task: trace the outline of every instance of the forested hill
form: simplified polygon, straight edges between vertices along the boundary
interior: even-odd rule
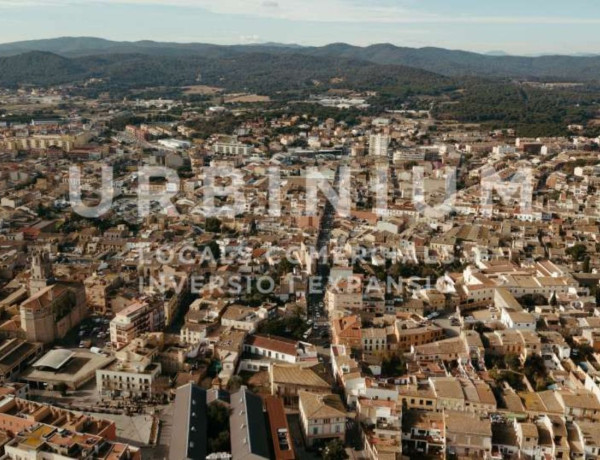
[[[89,37],[65,37],[53,39],[19,42],[0,45],[0,56],[9,56],[21,54],[31,51],[44,51],[71,58],[87,56],[122,54],[140,54],[166,57],[231,58],[245,54],[267,54],[273,56],[290,55],[302,55],[314,57],[368,61],[376,64],[409,66],[448,76],[478,76],[508,78],[585,81],[600,80],[600,56],[550,56],[530,57],[481,54],[470,52],[429,47],[425,48],[417,48],[400,47],[389,44],[379,44],[366,47],[359,47],[341,43],[318,47],[306,47],[276,44],[224,46],[195,43],[183,44],[148,41],[128,42],[118,42]]]
[[[413,94],[435,94],[452,88],[453,81],[449,78],[415,68],[395,65],[383,65],[343,58],[309,56],[302,54],[274,54],[255,52],[236,53],[229,57],[209,57],[193,55],[181,56],[113,53],[71,58],[48,52],[33,51],[22,54],[0,58],[0,86],[69,84],[91,78],[105,79],[111,88],[128,88],[154,86],[181,86],[194,84],[215,85],[231,91],[248,91],[271,95],[279,92],[336,88],[350,88],[356,90],[374,90],[401,96]]]
[[[566,135],[568,124],[586,124],[600,117],[600,86],[596,79],[600,66],[600,57],[556,57],[522,58],[482,55],[429,48],[420,50],[384,45],[360,48],[340,43],[318,48],[281,45],[225,46],[194,44],[185,45],[150,42],[122,43],[90,38],[64,38],[0,46],[0,87],[16,87],[25,85],[48,86],[60,84],[77,84],[94,77],[102,80],[79,91],[90,98],[108,90],[115,97],[125,97],[135,89],[159,88],[180,92],[182,86],[195,85],[215,86],[230,92],[247,92],[270,96],[279,101],[296,101],[332,89],[372,91],[378,96],[369,98],[373,110],[403,107],[433,108],[435,118],[482,123],[492,128],[514,127],[523,136]],[[583,85],[540,85],[528,80],[541,79],[575,82],[583,79]],[[595,123],[590,135],[599,135],[600,131]]]
[[[473,76],[507,78],[586,81],[600,80],[600,56],[550,56],[528,57],[500,55],[486,55],[470,52],[430,47],[417,49],[384,44],[375,45],[367,47],[357,47],[345,44],[334,44],[323,47],[303,49],[303,53],[320,56],[339,56],[354,59],[361,59],[376,63],[404,65],[419,68],[448,76]]]

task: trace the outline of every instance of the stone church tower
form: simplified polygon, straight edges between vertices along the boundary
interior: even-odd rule
[[[29,295],[31,296],[42,290],[48,286],[54,283],[52,265],[47,252],[35,251],[32,257],[29,285]]]

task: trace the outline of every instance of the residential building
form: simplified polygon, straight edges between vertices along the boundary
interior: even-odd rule
[[[317,440],[325,440],[338,439],[343,442],[345,434],[346,422],[346,410],[339,396],[332,394],[319,394],[303,391],[299,391],[299,408],[301,424],[306,443],[309,447]]]
[[[114,353],[115,360],[107,368],[96,370],[96,383],[98,393],[104,397],[123,397],[147,399],[156,394],[160,390],[155,386],[162,369],[160,363],[155,361],[160,350],[146,338],[137,338],[126,347]]]
[[[136,300],[123,310],[119,311],[110,323],[110,335],[111,341],[117,350],[128,344],[145,332],[150,332],[159,331],[164,324],[164,310],[159,306],[152,303],[148,300]]]

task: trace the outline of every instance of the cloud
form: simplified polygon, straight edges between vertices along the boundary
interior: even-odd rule
[[[442,15],[425,11],[416,7],[420,3],[409,0],[375,3],[343,0],[182,0],[96,0],[96,4],[112,4],[149,6],[154,5],[195,8],[202,9],[216,14],[239,15],[250,17],[282,19],[294,21],[302,21],[332,23],[436,24],[466,24],[581,25],[593,25],[600,24],[600,18],[587,17],[529,16],[512,16]],[[21,8],[35,6],[53,6],[90,5],[94,0],[0,0],[0,8]]]
[[[240,43],[243,44],[257,44],[261,42],[261,38],[259,35],[253,34],[255,35],[244,35],[240,36]]]
[[[44,2],[41,0],[0,0],[0,8],[11,8],[15,9],[20,8],[47,6],[64,6],[68,3],[65,1],[55,1],[51,0]]]

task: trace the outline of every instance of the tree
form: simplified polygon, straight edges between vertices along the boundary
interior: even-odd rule
[[[233,393],[238,391],[244,383],[242,378],[237,375],[233,375],[230,379],[227,384],[227,388],[230,393]]]
[[[547,305],[547,299],[543,295],[539,294],[525,294],[521,299],[522,304],[530,309],[536,306]]]
[[[584,260],[583,265],[582,271],[585,273],[590,273],[591,271],[591,260],[589,256],[585,256]]]
[[[522,375],[516,372],[503,370],[491,369],[490,371],[490,375],[498,384],[502,384],[504,382],[508,383],[511,387],[517,391],[525,391],[526,387],[523,382]]]
[[[521,366],[521,362],[519,358],[516,354],[510,353],[505,355],[505,365],[506,365],[508,369],[515,371],[519,370]]]
[[[292,272],[293,272],[294,269],[296,265],[290,261],[288,257],[284,257],[279,263],[277,266],[276,271],[277,277],[280,277]]]
[[[55,215],[54,214],[50,209],[44,206],[41,203],[37,205],[36,212],[38,216],[39,217],[45,219],[51,218]]]
[[[304,312],[300,309],[297,309],[292,315],[274,319],[263,322],[259,327],[259,332],[263,334],[292,338],[300,340],[309,327],[303,317]]]
[[[218,402],[214,402],[208,406],[207,413],[208,424],[207,425],[207,433],[209,453],[226,452],[231,452],[230,442],[229,419],[229,409],[224,405]]]
[[[219,233],[221,230],[221,221],[217,218],[213,217],[209,217],[206,219],[205,228],[206,232],[215,233]]]
[[[344,460],[349,458],[341,441],[336,439],[328,443],[325,447],[323,451],[323,460]]]
[[[402,354],[398,353],[394,353],[385,357],[382,362],[382,374],[387,377],[397,377],[406,374],[406,362]]]
[[[548,373],[543,358],[538,355],[533,355],[528,357],[524,365],[524,372],[526,376],[537,391],[545,390],[551,381],[548,377]]]
[[[586,246],[582,244],[578,244],[566,249],[565,253],[570,256],[576,261],[580,262],[584,260],[585,256],[586,256],[587,250]]]
[[[594,353],[594,348],[588,345],[582,345],[582,346],[574,348],[575,353],[573,353],[573,360],[578,363],[579,362],[587,361]]]
[[[214,240],[207,244],[207,246],[211,253],[213,258],[215,261],[219,261],[221,257],[221,252],[219,244]]]
[[[248,232],[250,236],[256,235],[258,231],[257,224],[256,220],[254,219],[253,218],[250,224],[249,232]]]

